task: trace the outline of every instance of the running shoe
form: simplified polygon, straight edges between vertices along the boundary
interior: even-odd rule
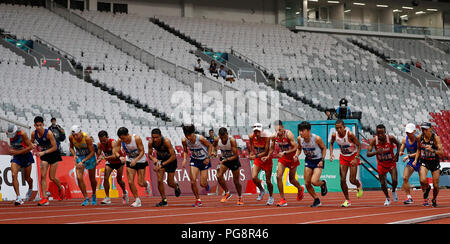
[[[232,194],[228,192],[229,193],[226,193],[223,197],[220,202],[223,203],[224,203],[229,199],[231,198]]]
[[[321,190],[321,195],[324,196],[328,193],[327,184],[326,180],[322,180],[323,184],[320,186]]]
[[[17,206],[25,204],[24,203],[24,202],[20,197],[16,197],[18,198],[14,201],[14,205]]]
[[[341,207],[347,207],[351,206],[351,201],[349,200],[345,200],[344,203],[341,204]]]
[[[207,186],[205,188],[208,193],[210,190],[210,185],[208,183]]]
[[[193,205],[193,207],[198,207],[202,206],[202,203],[200,199],[197,199]]]
[[[269,196],[268,201],[267,200],[266,205],[273,205],[274,201],[274,200],[273,196]]]
[[[388,206],[392,203],[391,202],[389,198],[386,198],[385,203],[384,201],[384,206]]]
[[[141,201],[139,198],[136,198],[135,202],[130,205],[132,207],[141,207],[142,206]]]
[[[313,204],[309,207],[317,207],[321,206],[321,203],[319,198],[315,198]]]
[[[429,199],[427,198],[428,199],[424,199],[423,206],[429,206]]]
[[[237,205],[244,205],[243,199],[242,196],[238,198]]]
[[[262,200],[264,195],[265,195],[265,190],[261,191],[256,200],[258,201]]]
[[[167,199],[161,199],[163,200],[155,205],[157,207],[163,207],[168,206],[168,204]]]
[[[103,205],[110,205],[111,203],[111,201],[109,197],[105,197],[101,203]]]
[[[84,198],[86,199],[82,202],[81,206],[88,206],[89,204],[89,198]]]
[[[298,190],[297,196],[297,200],[299,201],[303,199],[304,197],[304,185],[303,187],[302,185],[300,190]]]
[[[181,190],[178,183],[176,183],[175,194],[176,197],[179,197],[181,194]]]
[[[406,198],[408,199],[404,201],[405,206],[406,205],[413,204],[414,203],[412,198]]]
[[[277,203],[278,208],[279,207],[283,207],[288,205],[287,201],[283,198],[281,198],[280,202]]]
[[[92,198],[91,203],[89,204],[93,205],[97,205],[97,202],[96,195],[93,195]]]
[[[49,204],[49,202],[47,198],[42,198],[44,199],[41,199],[37,205],[40,206],[48,206]]]
[[[125,190],[125,194],[123,194],[122,199],[123,199],[123,203],[124,205],[128,205],[129,201],[128,192],[129,191]]]
[[[360,185],[360,187],[358,189],[356,194],[357,198],[361,198],[363,194],[362,184],[360,180],[358,180]]]
[[[432,199],[432,207],[437,207],[437,203],[436,199]]]

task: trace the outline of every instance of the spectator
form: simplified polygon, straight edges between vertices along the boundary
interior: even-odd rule
[[[52,131],[53,135],[54,135],[57,146],[61,154],[63,153],[61,146],[61,142],[63,142],[66,138],[65,132],[63,128],[59,125],[56,124],[56,118],[51,118],[51,126],[48,127],[49,130]]]
[[[198,58],[197,63],[194,67],[194,70],[203,74],[204,75],[205,75],[204,70],[201,65],[201,59],[199,59]]]
[[[415,65],[416,67],[421,69],[422,67],[420,62],[416,61]]]
[[[336,120],[336,113],[335,109],[327,109],[326,111],[325,109],[325,113],[327,116],[327,120]]]
[[[212,144],[214,141],[215,140],[214,131],[215,130],[211,129],[209,131],[209,137],[207,137],[207,140]]]
[[[347,99],[343,98],[339,101],[339,106],[336,110],[338,120],[339,119],[349,119],[351,116],[351,110],[349,106],[348,107],[348,103]]]
[[[227,70],[225,70],[223,65],[220,65],[219,71],[219,75],[223,78],[226,79],[227,72],[225,71]]]
[[[226,81],[230,81],[228,82],[233,83],[235,80],[232,72],[230,68],[227,72],[226,79]]]
[[[218,77],[217,66],[217,65],[213,59],[210,64],[209,71],[213,76],[217,78]]]

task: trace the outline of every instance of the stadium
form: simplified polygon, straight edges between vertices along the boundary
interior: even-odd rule
[[[450,67],[450,2],[442,0],[253,0],[0,0],[0,224],[48,223],[107,224],[208,224],[417,223],[450,223]],[[379,138],[384,136],[391,148],[388,156],[393,166],[386,173],[380,172]],[[342,180],[342,155],[346,155],[347,145],[353,158]],[[409,152],[410,138],[417,137],[418,152]],[[307,151],[311,138],[318,138],[312,147],[321,153]],[[306,167],[317,158],[320,162],[318,168]],[[51,163],[47,154],[57,154],[60,158]],[[31,159],[18,159],[17,154],[30,154]],[[236,161],[239,167],[235,169],[224,161]],[[410,163],[418,161],[420,167],[414,172]],[[206,169],[193,162],[208,162]],[[346,125],[342,136],[337,125]],[[262,151],[255,150],[262,137]],[[165,163],[175,162],[172,171]],[[271,161],[267,169],[259,165]],[[287,154],[293,164],[285,163]],[[232,156],[223,156],[228,149]],[[112,167],[113,161],[122,167]],[[138,151],[129,152],[131,146]]]

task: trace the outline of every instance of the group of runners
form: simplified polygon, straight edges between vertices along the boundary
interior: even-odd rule
[[[155,205],[159,207],[168,205],[164,180],[167,172],[167,185],[173,189],[176,197],[181,195],[180,187],[174,178],[178,163],[174,148],[170,139],[163,136],[160,129],[156,128],[151,131],[151,136],[148,140],[148,160],[145,154],[144,142],[139,135],[131,134],[125,126],[117,130],[117,140],[111,139],[106,131],[99,131],[98,136],[99,142],[95,145],[93,137],[82,131],[80,125],[73,125],[70,130],[70,149],[76,170],[76,180],[83,197],[82,206],[97,204],[96,191],[89,198],[83,172],[88,171],[91,189],[97,189],[95,170],[98,163],[105,159],[105,174],[103,183],[106,196],[100,204],[111,204],[109,177],[113,170],[117,171],[117,183],[122,188],[123,203],[129,205],[129,197],[123,177],[125,164],[129,188],[134,198],[131,207],[141,207],[142,203],[139,197],[137,187],[145,188],[146,195],[151,196],[150,183],[145,180],[146,170],[150,160],[158,179],[158,189],[161,195],[161,201]],[[280,199],[275,206],[288,206],[283,187],[283,174],[289,169],[288,178],[290,183],[297,188],[297,200],[303,200],[305,188],[314,200],[310,207],[321,207],[321,200],[313,187],[320,187],[320,195],[325,196],[328,192],[327,181],[321,178],[327,153],[327,148],[322,138],[311,132],[311,123],[304,121],[298,125],[299,136],[295,138],[294,133],[285,128],[281,120],[273,122],[274,134],[264,131],[262,124],[257,123],[252,126],[252,132],[249,136],[249,159],[253,161],[252,180],[259,190],[256,200],[261,201],[268,192],[267,205],[274,205],[272,177],[273,157],[277,144],[279,148],[276,175]],[[406,136],[400,142],[394,136],[387,134],[385,126],[378,125],[373,139],[370,140],[367,157],[376,156],[378,176],[382,190],[386,197],[384,205],[389,206],[391,202],[387,185],[387,173],[390,173],[392,180],[392,197],[394,202],[399,200],[396,191],[398,181],[397,162],[400,156],[405,155],[403,161],[408,163],[404,170],[402,187],[407,195],[406,204],[412,204],[413,200],[410,193],[409,179],[414,171],[419,172],[421,187],[423,191],[424,205],[429,205],[430,186],[427,180],[428,171],[431,171],[433,182],[432,206],[437,207],[436,199],[439,191],[440,162],[438,158],[444,154],[439,137],[434,133],[430,123],[422,123],[420,127],[423,132],[417,136],[415,124],[408,124],[405,129]],[[26,132],[11,124],[6,132],[10,140],[11,167],[14,187],[17,197],[13,204],[21,205],[31,197],[33,181],[30,176],[33,159],[32,150],[37,149],[36,155],[41,159],[40,193],[42,198],[37,205],[49,205],[46,176],[58,187],[58,200],[64,199],[65,189],[56,176],[58,162],[62,161],[55,137],[52,132],[44,127],[44,119],[39,116],[34,119],[34,129],[29,138]],[[227,202],[232,196],[224,176],[227,170],[231,170],[237,195],[237,205],[243,205],[242,188],[239,177],[241,167],[236,139],[229,134],[225,127],[219,129],[218,136],[210,140],[196,133],[195,125],[184,125],[182,143],[184,149],[182,167],[188,169],[192,192],[195,198],[194,207],[202,206],[197,179],[201,187],[207,191],[211,189],[207,181],[212,158],[219,157],[220,161],[217,174],[218,183],[225,193],[219,202]],[[361,144],[356,136],[347,128],[343,120],[335,120],[335,131],[332,135],[329,148],[329,159],[331,163],[335,158],[333,144],[339,145],[340,183],[345,200],[340,206],[345,207],[351,206],[347,181],[348,171],[350,183],[356,186],[358,199],[363,195],[362,183],[357,178],[357,173],[360,163]],[[25,180],[30,187],[24,200],[20,197],[18,175],[20,168],[24,169]],[[299,157],[303,152],[305,158],[304,169],[304,187],[297,179],[297,168],[300,164]],[[261,171],[265,172],[265,188],[263,182],[259,177]],[[137,185],[134,183],[137,175]]]

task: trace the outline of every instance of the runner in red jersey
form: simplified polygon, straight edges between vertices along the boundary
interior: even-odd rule
[[[113,154],[113,148],[116,143],[114,139],[108,137],[108,133],[103,130],[98,133],[98,136],[100,141],[97,145],[98,149],[97,154],[97,164],[102,160],[106,160],[105,166],[104,179],[103,183],[106,197],[100,204],[111,204],[111,201],[109,197],[109,192],[110,188],[109,179],[111,174],[113,170],[117,171],[116,177],[118,185],[120,186],[123,192],[123,203],[127,205],[129,200],[128,195],[128,191],[127,193],[125,182],[122,181],[124,163],[121,162],[119,158],[115,157],[117,156]],[[122,152],[118,152],[123,156],[125,155]]]
[[[258,177],[259,172],[262,170],[265,172],[266,182],[269,193],[269,198],[266,205],[272,205],[274,201],[273,198],[273,185],[271,181],[272,168],[273,164],[272,157],[269,155],[270,137],[264,134],[261,123],[256,123],[253,127],[253,133],[249,135],[250,145],[250,152],[249,159],[253,160],[252,177],[253,182],[257,186],[260,191],[260,193],[257,198],[258,201],[262,200],[265,193],[264,187],[262,186],[261,182]]]
[[[388,171],[391,175],[392,181],[392,193],[394,202],[398,201],[398,197],[396,191],[397,184],[398,180],[398,174],[396,166],[399,156],[399,150],[401,145],[395,137],[390,135],[386,135],[386,129],[384,125],[381,124],[376,127],[376,135],[371,141],[368,149],[367,156],[370,157],[376,155],[377,161],[377,169],[379,176],[379,180],[381,184],[381,188],[386,196],[385,206],[389,206],[391,202],[390,199],[387,187],[387,175]],[[394,155],[394,149],[395,145],[397,147],[397,151]],[[375,146],[375,150],[373,153],[372,151]]]
[[[296,178],[296,170],[300,163],[299,162],[298,157],[294,157],[298,148],[298,145],[292,132],[284,128],[282,121],[278,120],[273,123],[275,132],[271,137],[271,141],[272,141],[269,153],[268,155],[272,155],[275,149],[275,145],[278,144],[281,151],[278,154],[277,177],[277,184],[279,192],[281,199],[277,206],[287,206],[287,202],[284,194],[283,175],[286,168],[289,168],[289,182],[293,185],[298,188],[297,201],[303,199],[303,195],[304,189],[300,184]],[[263,161],[265,158],[263,156]]]
[[[337,120],[335,123],[336,133],[332,134],[329,149],[330,147],[330,161],[332,162],[334,158],[333,151],[333,146],[336,141],[340,149],[340,155],[339,159],[340,165],[340,183],[342,191],[346,200],[340,205],[343,207],[347,207],[351,206],[351,203],[348,192],[347,179],[347,174],[350,170],[350,175],[349,179],[352,184],[357,186],[358,191],[357,196],[359,199],[363,194],[361,182],[356,178],[359,164],[360,166],[360,154],[361,148],[359,140],[356,137],[349,129],[345,127],[345,124],[343,120]]]

